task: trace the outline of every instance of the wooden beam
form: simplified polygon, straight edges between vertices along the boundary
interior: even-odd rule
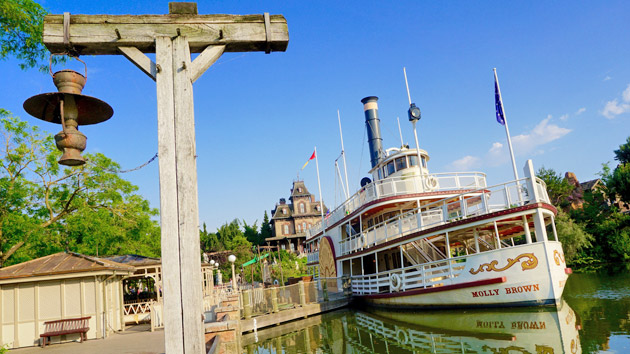
[[[191,58],[186,37],[178,36],[173,41],[173,82],[175,130],[175,146],[177,186],[177,201],[179,248],[179,258],[181,273],[181,290],[182,294],[181,315],[183,319],[184,349],[184,354],[193,354],[203,353],[205,348],[203,326],[203,302],[201,268],[201,257],[199,231],[198,190],[196,160],[193,90],[192,83],[190,76]]]
[[[209,46],[192,62],[190,70],[191,75],[191,80],[193,83],[213,64],[214,64],[223,53],[225,49],[225,46]]]
[[[172,43],[170,37],[157,37],[156,42],[156,62],[163,69],[157,74],[156,81],[158,109],[157,113],[158,123],[158,138],[160,201],[161,244],[161,257],[163,276],[164,322],[165,332],[165,353],[184,353],[183,344],[183,333],[181,301],[181,271],[179,257],[179,249],[177,199],[177,187],[175,141],[175,126],[173,84]]]
[[[270,15],[270,37],[267,44],[268,36],[263,14],[259,15],[70,15],[69,44],[81,55],[119,54],[118,47],[135,47],[143,53],[155,52],[155,38],[162,36],[173,38],[177,36],[186,36],[189,43],[191,53],[200,53],[210,45],[225,45],[225,52],[266,51],[268,43],[271,51],[285,51],[288,45],[289,36],[286,19],[281,15]],[[44,19],[43,41],[46,47],[53,53],[63,52],[67,50],[64,41],[63,15],[47,15]]]
[[[156,79],[156,73],[157,71],[155,63],[143,53],[135,47],[119,47],[120,52],[129,60],[152,79],[155,81]]]

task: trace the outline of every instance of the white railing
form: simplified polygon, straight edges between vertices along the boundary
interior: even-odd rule
[[[418,193],[436,191],[444,191],[466,189],[476,189],[486,187],[486,178],[485,174],[477,172],[470,172],[466,173],[442,173],[418,176],[398,177],[392,177],[370,183],[362,188],[341,205],[334,210],[323,220],[326,227],[334,224],[358,208],[366,203],[380,198],[414,193]],[[307,240],[322,231],[322,221],[307,230]]]
[[[124,305],[124,309],[123,311],[124,315],[131,315],[142,314],[150,312],[151,308],[151,305],[156,301],[150,300],[152,301],[144,302],[139,302],[135,303],[127,304]]]
[[[316,251],[314,252],[307,253],[307,263],[310,263],[319,262],[319,252]]]
[[[359,236],[351,237],[339,243],[341,255],[345,255],[358,250],[375,245],[416,232],[444,224],[448,222],[524,205],[531,202],[543,201],[548,203],[549,200],[543,180],[536,178],[535,188],[537,189],[538,200],[534,200],[533,193],[529,193],[529,179],[522,179],[476,190],[440,200],[396,216],[373,226],[363,231]]]
[[[454,279],[464,270],[465,266],[466,256],[454,258],[416,265],[414,265],[402,268],[373,274],[352,276],[351,279],[352,292],[359,295],[376,294],[383,292],[392,292],[396,290],[391,287],[391,278],[393,274],[397,274],[401,280],[401,284],[398,291],[404,291],[413,289],[430,287],[439,284],[440,286],[452,284]]]

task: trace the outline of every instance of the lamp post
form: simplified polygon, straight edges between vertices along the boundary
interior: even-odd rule
[[[232,285],[233,291],[236,291],[237,289],[237,284],[235,276],[235,267],[234,262],[236,261],[236,257],[235,255],[231,255],[228,257],[228,261],[231,263],[232,275]]]
[[[209,282],[210,290],[210,294],[214,299],[214,268],[215,262],[214,260],[210,260],[210,277]]]

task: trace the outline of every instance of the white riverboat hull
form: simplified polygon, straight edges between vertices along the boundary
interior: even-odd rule
[[[433,286],[421,287],[409,287],[403,286],[400,290],[368,295],[358,295],[359,299],[375,306],[409,308],[488,307],[554,305],[559,304],[570,269],[566,267],[560,242],[541,242],[491,251],[468,257],[462,262],[457,264],[460,269]]]

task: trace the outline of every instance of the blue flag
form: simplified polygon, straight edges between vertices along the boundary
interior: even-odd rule
[[[505,125],[505,118],[502,104],[501,97],[496,76],[495,77],[495,100],[496,116],[497,122],[501,124],[501,125]]]

